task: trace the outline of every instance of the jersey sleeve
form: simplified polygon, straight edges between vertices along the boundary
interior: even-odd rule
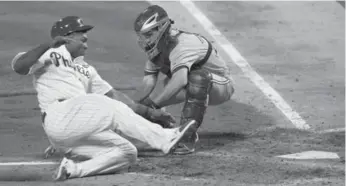
[[[204,39],[194,36],[196,35],[192,35],[184,34],[187,35],[180,39],[180,42],[174,47],[170,53],[169,57],[170,63],[171,61],[170,68],[172,74],[173,74],[177,71],[182,68],[188,68],[190,72],[192,66],[196,63],[197,63],[204,58],[208,50],[208,43]]]
[[[38,70],[45,66],[45,64],[47,64],[52,63],[52,59],[49,57],[47,52],[43,54],[34,65],[31,66],[27,75],[29,75],[33,74]],[[17,61],[20,57],[26,53],[27,52],[20,52],[12,59],[11,64],[12,70],[14,70],[14,66]]]
[[[95,68],[91,67],[92,68],[91,70],[92,76],[91,74],[90,89],[90,93],[102,94],[103,95],[107,93],[108,92],[113,89],[113,87],[99,75]]]
[[[149,60],[148,60],[145,65],[144,74],[145,75],[158,75],[160,71],[160,67],[156,65]]]

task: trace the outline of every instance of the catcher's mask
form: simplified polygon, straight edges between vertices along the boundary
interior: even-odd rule
[[[166,41],[165,41],[169,31],[169,29],[173,21],[169,19],[167,12],[161,7],[157,5],[152,5],[142,12],[138,16],[135,21],[134,25],[134,29],[138,37],[138,43],[140,47],[144,50],[150,59],[152,59],[162,52],[164,46]]]

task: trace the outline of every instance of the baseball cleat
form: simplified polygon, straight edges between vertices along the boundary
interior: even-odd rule
[[[180,143],[176,148],[172,153],[172,154],[179,155],[185,155],[190,154],[195,152],[195,147],[193,147],[191,148],[186,145],[187,144]]]
[[[53,177],[54,180],[57,181],[63,181],[68,179],[70,175],[67,170],[67,166],[69,166],[69,164],[72,164],[72,160],[70,160],[65,157],[64,157],[60,164],[59,168],[58,169]]]
[[[180,155],[185,155],[190,154],[194,152],[195,152],[196,145],[199,140],[199,137],[197,132],[195,132],[188,140],[187,142],[182,142],[178,144],[178,146],[174,149],[173,154]]]
[[[177,128],[177,133],[178,133],[175,138],[173,138],[169,144],[163,151],[164,154],[168,154],[172,152],[175,148],[176,146],[185,135],[187,133],[192,131],[188,130],[191,129],[191,130],[197,128],[194,126],[198,123],[194,120],[192,120]]]

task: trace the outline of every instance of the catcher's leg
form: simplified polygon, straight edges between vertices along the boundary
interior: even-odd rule
[[[190,72],[188,78],[188,84],[186,88],[186,99],[182,112],[181,119],[180,123],[185,123],[186,121],[191,120],[193,119],[197,121],[197,126],[196,130],[198,129],[201,124],[203,120],[206,109],[208,105],[209,97],[209,93],[211,88],[212,82],[212,74],[207,71],[203,69],[198,69],[200,70],[195,70]]]
[[[184,142],[183,148],[176,149],[175,154],[183,154],[190,153],[194,151],[195,145],[198,139],[197,131],[203,121],[204,115],[206,111],[208,105],[209,97],[209,93],[211,88],[212,82],[212,75],[207,71],[203,69],[199,69],[190,72],[188,78],[188,84],[186,88],[186,100],[184,106],[182,110],[181,119],[180,123],[184,123],[190,120],[196,120],[197,122],[195,130],[190,135]]]
[[[212,86],[210,87],[209,94],[209,98],[208,105],[218,105],[230,100],[230,99],[234,92],[233,82],[231,81],[229,77],[223,77],[215,74],[211,74],[212,78]],[[172,105],[182,103],[186,101],[186,89],[182,89],[181,91],[166,102],[162,104],[165,105]],[[167,77],[163,82],[163,85],[166,86],[169,80]],[[158,94],[154,93],[149,97],[152,99]]]
[[[222,104],[230,100],[234,92],[233,82],[231,81],[229,77],[224,77],[214,74],[212,74],[212,86],[209,93],[209,105],[213,105],[213,106],[217,105]]]
[[[186,92],[185,89],[182,89],[182,90],[165,102],[161,103],[162,105],[166,106],[178,104],[183,103],[185,100],[185,96]],[[157,97],[160,92],[162,92],[162,90],[168,83],[170,79],[167,76],[166,78],[162,80],[163,87],[159,87],[156,91],[152,92],[149,97],[153,100],[153,98]]]
[[[189,83],[187,87],[187,99],[183,109],[181,118],[181,122],[185,122],[186,120],[195,119],[198,123],[197,128],[195,133],[193,133],[189,139],[187,139],[185,144],[180,146],[175,152],[177,154],[186,154],[194,152],[195,145],[198,140],[197,130],[200,126],[202,124],[205,112],[208,105],[218,105],[224,103],[230,99],[234,91],[231,80],[227,77],[222,77],[215,74],[212,74],[205,70],[201,69],[200,70],[192,71],[189,76]]]

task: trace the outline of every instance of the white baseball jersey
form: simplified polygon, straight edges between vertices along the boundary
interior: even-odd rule
[[[41,112],[44,112],[49,104],[53,103],[59,99],[65,99],[90,93],[104,94],[111,90],[112,86],[101,78],[95,68],[84,61],[82,56],[73,60],[65,45],[63,45],[58,48],[52,48],[46,51],[31,68],[28,74],[33,76],[33,83],[34,87],[37,92],[37,96]],[[19,57],[26,52],[21,52],[16,55],[12,61],[12,68]]]
[[[160,126],[149,121],[137,114],[129,107],[126,104],[103,95],[113,88],[100,77],[94,68],[86,63],[82,57],[72,60],[71,56],[64,45],[61,47],[49,50],[43,54],[37,62],[31,68],[28,74],[32,74],[34,78],[33,84],[38,94],[38,100],[42,112],[47,112],[43,126],[44,130],[48,137],[51,144],[66,153],[68,152],[75,156],[89,157],[89,160],[76,163],[71,162],[72,166],[69,167],[70,178],[89,176],[98,174],[113,173],[135,162],[137,155],[137,149],[132,143],[117,133],[120,132],[125,136],[143,143],[154,149],[160,149],[165,152],[169,151],[168,147],[172,147],[172,141],[183,135],[178,129],[164,129]],[[12,62],[12,69],[18,58],[25,53],[18,53]],[[56,101],[59,99],[68,99],[61,102]]]

